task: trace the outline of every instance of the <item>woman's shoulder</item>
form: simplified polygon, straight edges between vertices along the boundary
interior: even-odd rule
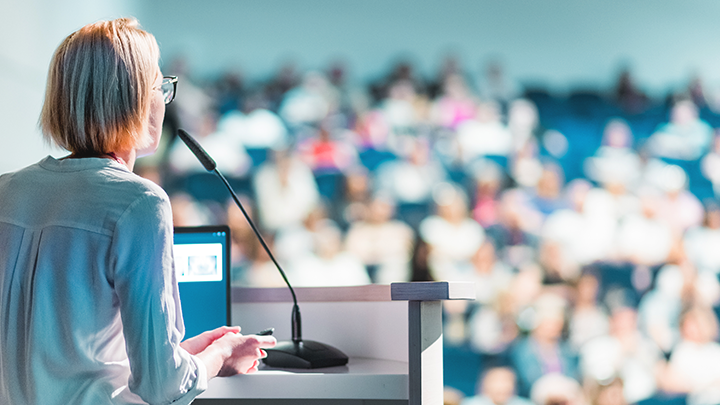
[[[77,165],[78,171],[64,180],[76,188],[88,187],[82,198],[88,201],[93,201],[97,204],[110,210],[118,210],[123,211],[141,201],[147,201],[152,206],[170,205],[170,200],[164,189],[152,181],[136,174],[120,163],[107,159],[71,159],[85,162],[67,162]]]
[[[105,197],[109,197],[114,200],[118,201],[123,201],[129,203],[140,198],[154,197],[156,199],[169,202],[169,197],[162,187],[150,180],[142,177],[132,172],[125,167],[115,162],[101,162],[105,164],[98,167],[94,170],[89,170],[82,174],[88,184],[96,186],[97,193]]]
[[[148,218],[169,215],[170,211],[169,197],[161,187],[133,173],[120,164],[104,159],[75,159],[57,160],[53,158],[46,158],[38,163],[15,172],[0,177],[0,217],[27,227],[38,228],[61,224],[66,227],[73,227],[111,235],[118,221],[129,213],[134,217]],[[53,202],[51,210],[47,203],[49,198]]]

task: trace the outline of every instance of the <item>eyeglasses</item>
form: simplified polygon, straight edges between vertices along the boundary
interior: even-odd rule
[[[176,93],[178,78],[177,76],[164,76],[160,88],[162,92],[164,102],[166,105],[170,103],[174,100]]]

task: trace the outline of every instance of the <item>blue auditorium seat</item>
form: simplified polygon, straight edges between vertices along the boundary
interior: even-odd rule
[[[603,262],[594,264],[595,274],[598,278],[600,285],[598,294],[598,298],[603,301],[608,292],[618,290],[624,292],[626,303],[635,307],[640,303],[641,293],[636,290],[633,284],[632,280],[634,268],[631,263],[621,262]]]
[[[429,202],[425,203],[407,203],[399,202],[396,207],[396,218],[410,225],[414,230],[418,229],[420,222],[432,213],[433,204]]]
[[[193,173],[184,178],[184,191],[198,201],[214,201],[223,204],[230,198],[229,192],[221,180],[214,173]],[[252,190],[250,178],[239,178],[227,177],[228,182],[233,188],[237,194],[252,195]]]
[[[340,199],[343,190],[345,177],[343,173],[337,170],[322,170],[314,173],[314,175],[320,195],[329,201],[336,201]]]
[[[477,381],[483,369],[482,359],[481,355],[474,352],[466,346],[453,346],[445,344],[443,348],[443,378],[445,385],[456,389],[460,391],[466,396],[472,396],[476,394]]]
[[[637,405],[687,405],[686,396],[682,395],[673,396],[667,395],[655,395],[657,396],[637,402]]]
[[[603,97],[599,91],[593,90],[580,90],[574,92],[568,96],[567,101],[569,113],[575,116],[591,118],[603,118],[609,116],[620,114],[620,109],[611,104]]]
[[[246,151],[250,157],[252,161],[252,167],[258,167],[266,161],[268,157],[269,151],[267,148],[247,148]]]
[[[700,118],[708,123],[711,127],[716,128],[720,128],[720,114],[719,114],[707,107],[705,107],[700,109],[699,114]]]
[[[565,155],[557,160],[563,169],[567,181],[578,178],[584,177],[583,165],[585,158],[592,156],[601,144],[602,130],[605,121],[595,118],[582,118],[567,116],[559,120],[554,128],[565,136],[568,142],[568,149]],[[547,151],[542,153],[548,155]]]
[[[484,158],[495,163],[504,169],[507,169],[509,160],[507,156],[497,155],[485,155]]]
[[[364,167],[371,171],[374,171],[382,164],[389,161],[394,160],[397,158],[392,152],[369,148],[360,152],[359,155],[360,160]]]

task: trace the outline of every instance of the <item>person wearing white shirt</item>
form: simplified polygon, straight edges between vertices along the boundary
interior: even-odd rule
[[[706,208],[705,215],[705,220],[703,225],[689,229],[685,234],[683,240],[687,256],[700,271],[708,271],[716,274],[720,274],[720,249],[716,249],[720,244],[720,207],[712,205]]]
[[[464,195],[460,189],[448,183],[445,183],[434,192],[437,208],[437,215],[432,215],[421,221],[419,228],[419,235],[430,247],[430,254],[429,259],[434,279],[439,280],[452,280],[462,264],[470,259],[477,251],[485,239],[485,231],[476,221],[469,217],[468,208]]]
[[[256,194],[259,217],[264,227],[269,230],[274,231],[288,227],[299,226],[307,216],[320,203],[320,196],[315,178],[309,167],[293,155],[291,151],[279,150],[274,153],[275,161],[264,163],[254,175],[253,186]]]
[[[697,405],[707,405],[720,403],[720,344],[716,341],[718,334],[718,322],[711,310],[704,307],[692,307],[683,314],[680,322],[681,340],[674,348],[669,360],[667,373],[663,378],[665,389],[670,392],[688,393],[688,404]]]
[[[364,266],[360,260],[342,249],[342,235],[339,229],[333,224],[326,223],[318,228],[314,235],[314,250],[292,264],[289,276],[294,285],[308,287],[331,286],[349,286],[370,284],[371,280]]]

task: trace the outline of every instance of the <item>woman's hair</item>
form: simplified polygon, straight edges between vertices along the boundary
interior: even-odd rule
[[[45,99],[39,122],[45,139],[76,154],[83,155],[92,155],[147,146],[149,140],[147,127],[151,101],[151,92],[158,72],[159,50],[154,36],[139,28],[139,23],[133,18],[121,18],[110,21],[102,21],[87,25],[67,37],[57,49],[50,64]]]

